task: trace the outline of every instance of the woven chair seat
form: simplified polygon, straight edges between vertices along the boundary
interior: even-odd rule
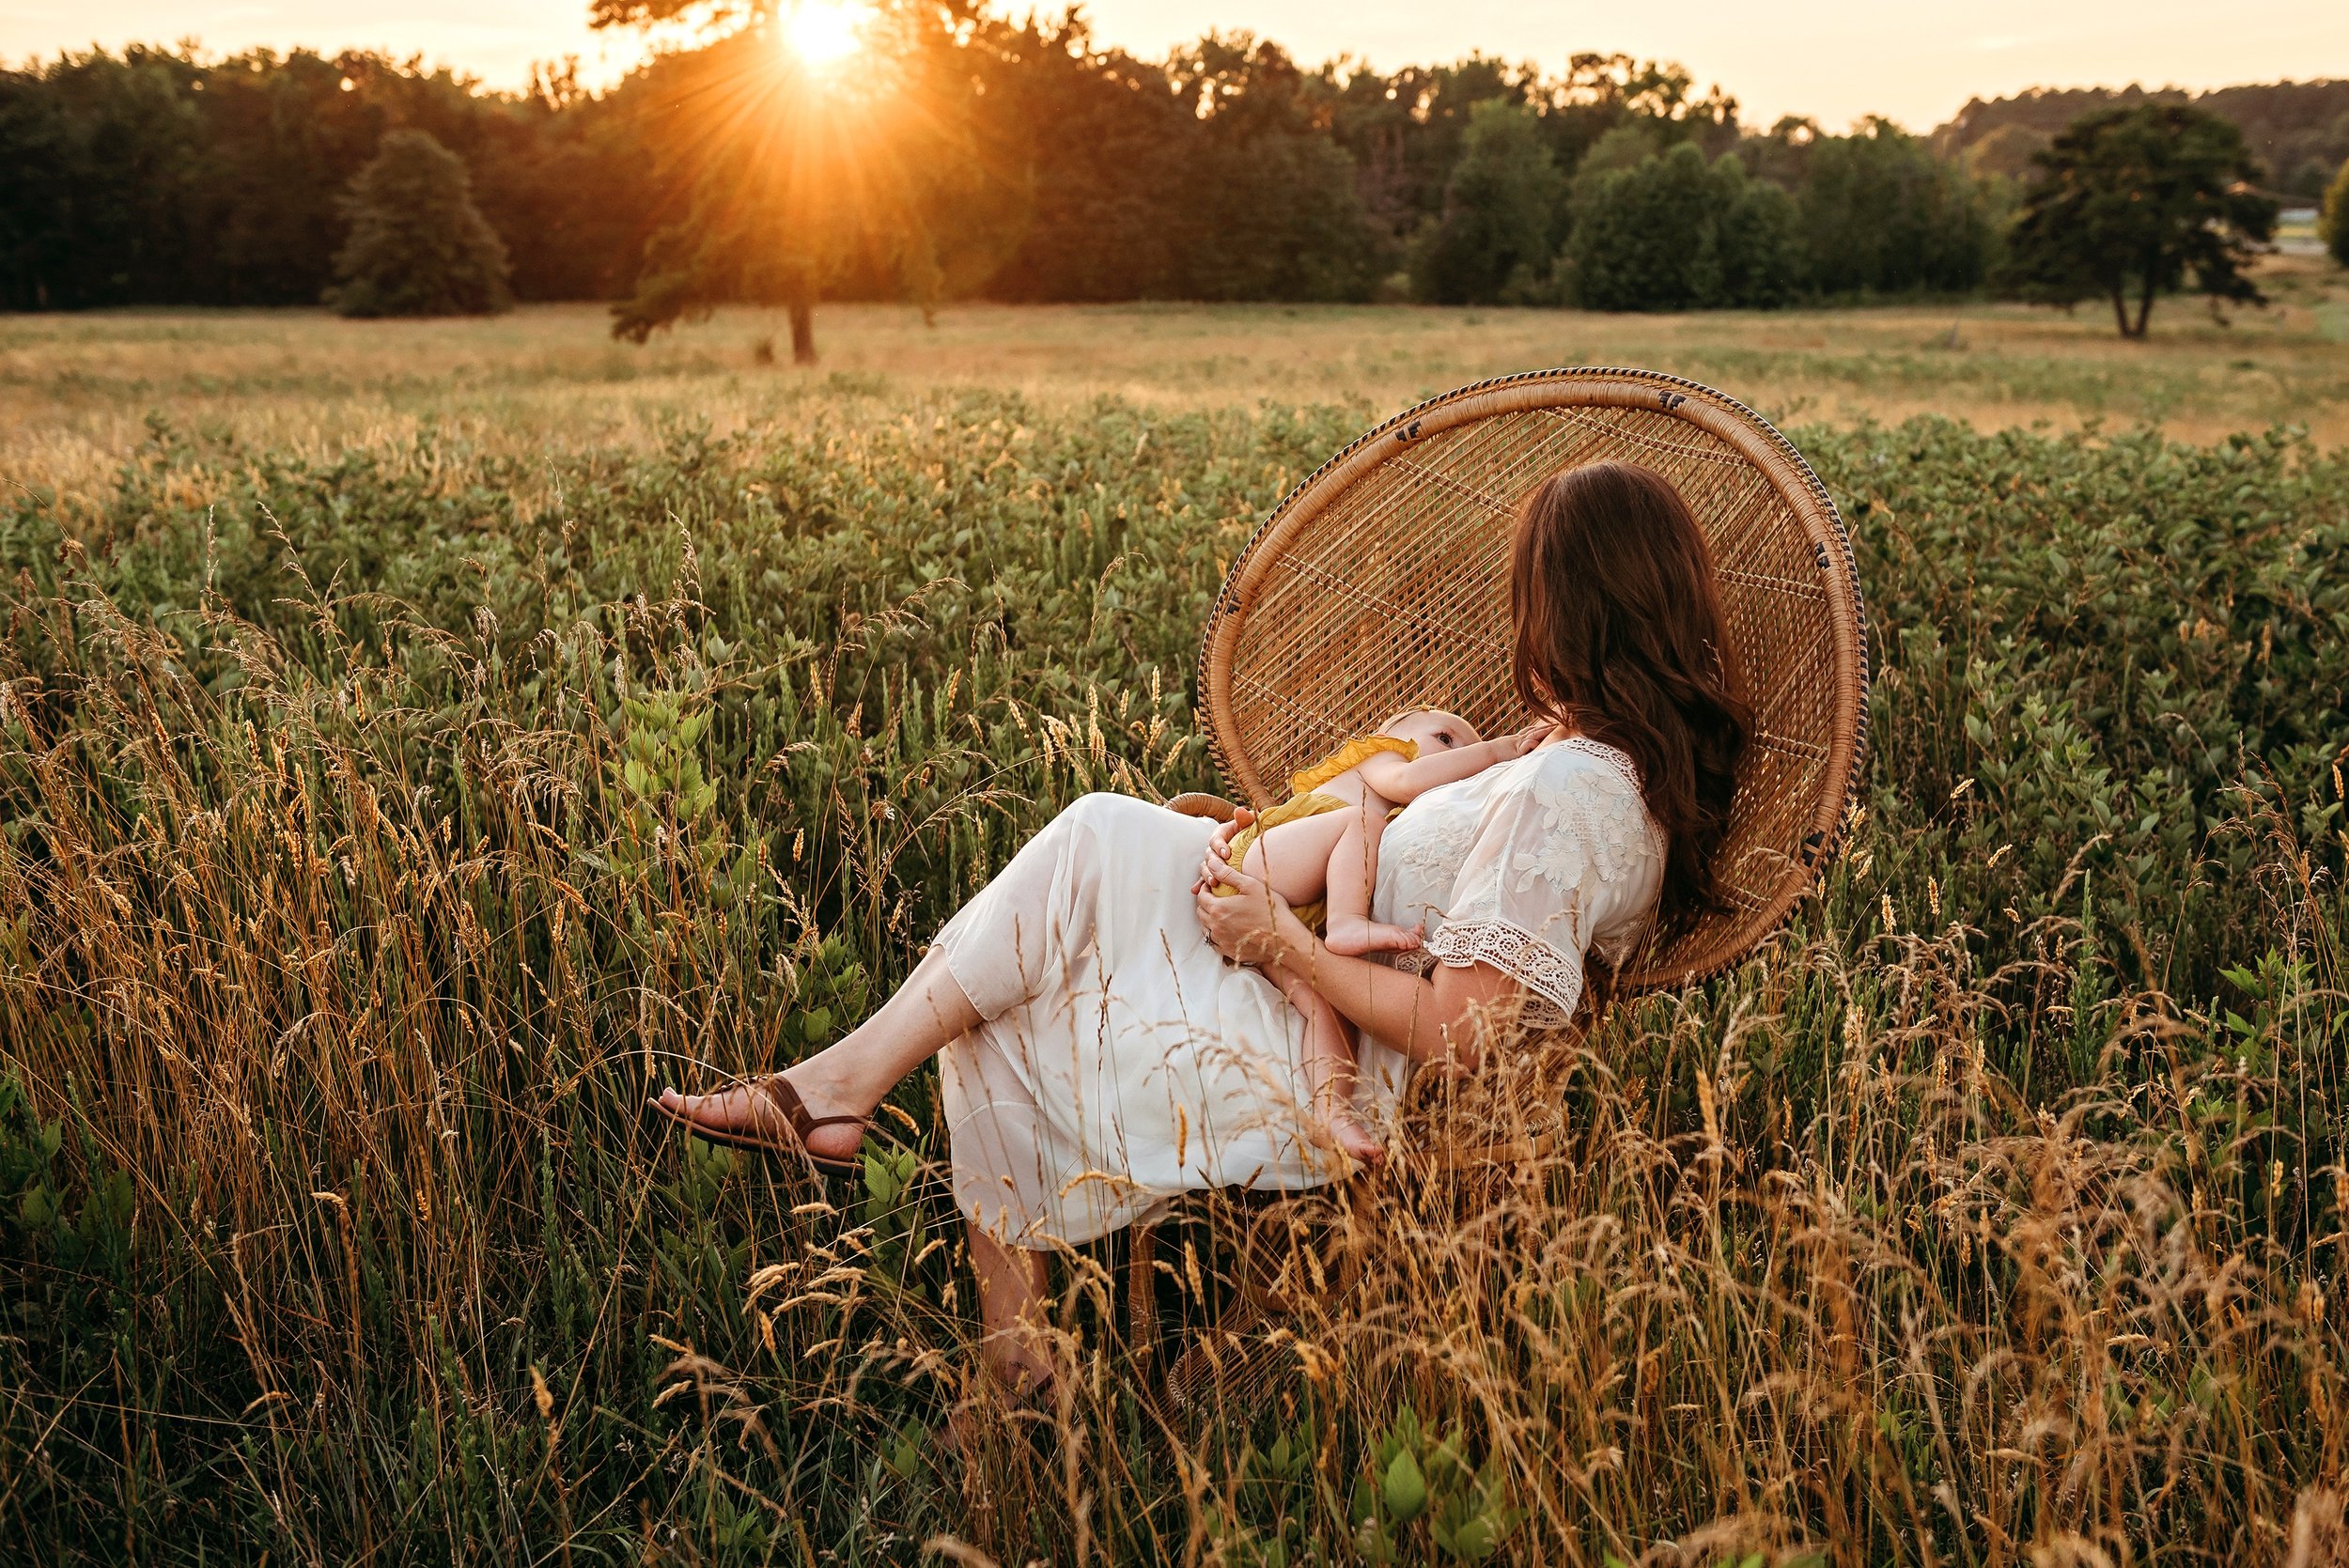
[[[1615,978],[1617,994],[1686,985],[1733,967],[1784,919],[1806,892],[1843,828],[1864,753],[1869,670],[1861,597],[1846,528],[1823,486],[1795,449],[1765,420],[1727,396],[1676,377],[1624,368],[1532,372],[1458,389],[1393,417],[1340,451],[1282,501],[1231,567],[1205,631],[1199,679],[1215,756],[1238,799],[1261,808],[1279,799],[1289,774],[1402,707],[1441,706],[1494,735],[1524,722],[1510,674],[1509,574],[1514,521],[1526,494],[1557,471],[1606,459],[1636,461],[1673,482],[1706,533],[1716,565],[1732,668],[1758,720],[1718,863],[1728,909],[1682,927],[1628,961]]]

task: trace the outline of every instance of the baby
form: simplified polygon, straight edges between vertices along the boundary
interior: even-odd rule
[[[1527,753],[1548,725],[1486,741],[1465,719],[1423,708],[1397,715],[1290,780],[1293,796],[1233,837],[1227,859],[1234,867],[1266,882],[1310,925],[1321,925],[1329,950],[1346,955],[1416,949],[1422,940],[1416,929],[1375,922],[1369,917],[1382,832],[1391,813],[1426,791]],[[1351,1029],[1302,977],[1283,970],[1272,976],[1308,1021],[1303,1064],[1315,1111],[1325,1117],[1333,1143],[1355,1159],[1376,1164],[1384,1155],[1378,1138],[1354,1111],[1355,1055]]]

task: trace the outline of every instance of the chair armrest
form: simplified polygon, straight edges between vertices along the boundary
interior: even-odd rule
[[[1200,792],[1179,794],[1166,802],[1167,808],[1186,815],[1207,818],[1220,823],[1229,822],[1235,815],[1234,805],[1219,797]]]

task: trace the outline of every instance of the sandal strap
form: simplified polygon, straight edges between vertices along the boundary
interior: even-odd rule
[[[870,1118],[854,1115],[838,1115],[817,1117],[810,1115],[801,1095],[779,1073],[754,1081],[754,1086],[786,1118],[793,1132],[803,1141],[808,1134],[819,1128],[842,1125],[870,1126]]]

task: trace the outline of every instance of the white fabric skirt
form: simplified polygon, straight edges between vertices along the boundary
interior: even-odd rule
[[[941,1086],[957,1203],[974,1221],[1010,1245],[1035,1249],[1088,1241],[1134,1222],[1173,1194],[1208,1187],[1309,1188],[1336,1177],[1332,1157],[1303,1138],[1302,1019],[1271,983],[1253,970],[1224,963],[1200,932],[1190,891],[1213,825],[1128,797],[1097,794],[1080,799],[1039,832],[938,935],[944,961],[985,1021],[941,1053]]]

